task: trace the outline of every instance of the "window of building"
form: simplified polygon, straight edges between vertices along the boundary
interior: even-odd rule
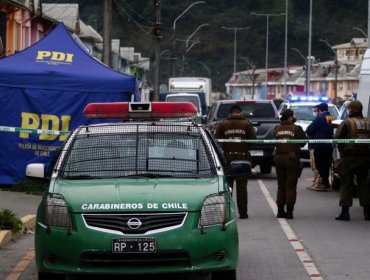
[[[30,46],[30,28],[29,26],[25,26],[24,29],[24,48],[26,48]]]

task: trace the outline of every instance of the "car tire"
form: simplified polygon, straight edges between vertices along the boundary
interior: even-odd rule
[[[43,272],[38,272],[38,280],[48,280],[52,279],[53,280],[65,280],[65,276],[60,274],[56,274]]]
[[[264,163],[262,164],[260,164],[260,173],[263,174],[270,174],[272,170],[272,165],[268,163],[269,164]]]
[[[216,271],[211,273],[212,278],[210,279],[215,280],[235,280],[237,279],[236,274],[236,270],[227,270],[223,271]]]

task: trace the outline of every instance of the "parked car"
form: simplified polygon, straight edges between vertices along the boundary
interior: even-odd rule
[[[200,125],[190,122],[174,122],[172,118],[181,118],[196,114],[196,109],[192,103],[166,103],[155,102],[146,104],[136,103],[88,104],[84,115],[91,118],[114,118],[140,120],[117,123],[94,124],[81,126],[74,130],[65,144],[49,174],[45,174],[45,164],[35,163],[27,165],[26,176],[48,178],[49,187],[38,209],[35,237],[35,250],[38,279],[64,279],[65,275],[149,274],[158,273],[191,272],[210,273],[212,279],[236,279],[236,269],[238,258],[238,237],[235,208],[225,177],[247,176],[252,171],[248,161],[232,162],[226,171],[221,150],[212,135]],[[157,121],[166,117],[172,121]]]
[[[268,100],[248,100],[244,101],[240,100],[222,100],[220,101],[216,101],[210,109],[204,124],[211,132],[215,133],[215,130],[218,124],[228,116],[230,108],[236,104],[241,107],[243,116],[253,124],[258,139],[273,139],[274,129],[279,123],[279,115],[273,102]],[[266,174],[271,173],[275,148],[274,144],[254,144],[250,146],[250,151],[252,158],[252,166],[259,165],[261,173]]]
[[[284,110],[288,109],[292,109],[295,113],[297,120],[295,124],[301,126],[304,131],[305,131],[315,118],[317,114],[313,112],[313,108],[317,105],[322,102],[327,102],[330,100],[326,97],[321,98],[317,97],[306,98],[293,98],[281,104],[279,110],[279,115],[281,115]],[[334,119],[337,119],[339,112],[337,107],[333,103],[328,103],[328,110]],[[309,159],[309,154],[308,145],[305,145],[301,150],[301,157],[305,159]]]

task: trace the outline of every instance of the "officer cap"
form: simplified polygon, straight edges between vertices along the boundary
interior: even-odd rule
[[[349,103],[348,108],[350,108],[355,112],[362,112],[363,106],[362,108],[362,103],[360,101],[356,100],[353,100]]]
[[[283,121],[287,120],[290,117],[294,116],[294,111],[290,109],[286,109],[281,115],[280,120]]]

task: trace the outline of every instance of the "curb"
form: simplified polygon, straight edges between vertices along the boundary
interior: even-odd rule
[[[22,228],[20,232],[18,233],[13,233],[12,231],[8,230],[0,230],[0,248],[4,246],[11,241],[16,239],[20,237],[22,235],[35,228],[36,220],[36,215],[26,215],[20,219],[22,222]]]

